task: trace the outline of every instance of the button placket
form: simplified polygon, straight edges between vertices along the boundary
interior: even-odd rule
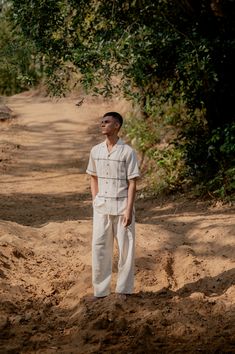
[[[106,180],[105,187],[105,194],[104,192],[105,196],[107,196],[108,192],[108,184],[109,184],[108,180]],[[109,176],[109,170],[108,172],[109,164],[109,160],[107,160],[106,167],[106,176]],[[110,155],[110,154],[108,154],[107,156],[109,159]]]

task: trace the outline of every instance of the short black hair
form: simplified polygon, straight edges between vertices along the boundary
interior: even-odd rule
[[[123,122],[123,118],[119,113],[115,112],[108,112],[104,114],[103,118],[107,116],[111,116],[120,124],[120,128],[122,126]]]

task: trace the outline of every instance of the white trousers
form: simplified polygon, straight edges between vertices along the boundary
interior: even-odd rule
[[[126,228],[122,225],[123,215],[105,215],[97,212],[94,207],[93,222],[92,258],[92,279],[94,290],[94,295],[100,297],[107,296],[110,292],[110,286],[112,273],[113,243],[115,237],[117,240],[119,253],[118,270],[116,289],[117,293],[131,294],[133,292],[134,282],[134,263],[135,241],[135,222],[133,214],[132,224]]]

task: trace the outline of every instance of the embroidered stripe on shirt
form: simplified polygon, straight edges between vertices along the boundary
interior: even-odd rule
[[[104,198],[107,199],[115,199],[115,200],[127,198],[127,195],[125,196],[114,197],[108,196],[99,195],[98,197]]]
[[[100,161],[98,160],[107,161],[111,161],[123,163],[126,163],[126,160],[119,160],[107,158],[103,158],[97,157],[99,158],[94,158],[95,161]]]
[[[126,180],[124,181],[128,180],[125,178],[121,178],[109,177],[103,176],[105,177],[101,176],[98,176],[98,179],[104,179],[119,180]]]

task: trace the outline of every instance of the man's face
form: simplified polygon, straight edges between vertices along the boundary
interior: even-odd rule
[[[101,131],[103,135],[112,135],[118,132],[119,128],[119,123],[111,116],[107,116],[103,118],[102,117],[101,124]]]

